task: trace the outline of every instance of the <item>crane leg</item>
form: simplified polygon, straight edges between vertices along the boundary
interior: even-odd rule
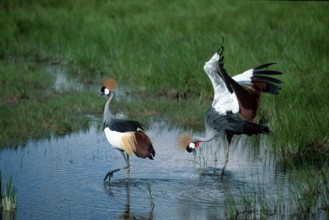
[[[127,153],[125,158],[125,156],[124,156],[126,164],[126,169],[125,167],[126,171],[126,176],[128,177],[126,177],[128,181],[130,170],[129,156]],[[122,154],[125,155],[125,153]]]
[[[228,162],[229,150],[229,143],[226,143],[224,146],[224,160],[225,158],[223,169],[222,167],[221,177],[223,177],[225,168],[226,168]]]
[[[126,164],[126,166],[124,167],[113,170],[111,170],[105,175],[107,176],[105,176],[103,181],[107,181],[106,180],[108,177],[110,182],[110,180],[113,175],[113,173],[117,172],[121,170],[126,170],[127,178],[128,179],[130,171],[129,155],[124,152],[125,151],[120,151],[122,154],[125,160]]]

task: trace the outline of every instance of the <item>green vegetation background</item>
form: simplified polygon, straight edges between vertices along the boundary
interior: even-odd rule
[[[133,97],[134,102],[126,102],[125,98],[115,103],[113,112],[121,112],[130,117],[146,122],[155,118],[160,118],[187,129],[203,129],[203,114],[211,103],[213,91],[210,82],[203,72],[203,65],[217,49],[223,36],[225,39],[225,65],[228,72],[233,75],[266,62],[278,62],[273,68],[286,74],[279,78],[284,81],[280,95],[276,96],[264,95],[258,120],[267,123],[271,129],[270,141],[274,151],[283,161],[288,160],[298,162],[305,159],[312,162],[329,157],[328,123],[328,98],[329,86],[327,78],[329,66],[328,62],[329,44],[329,3],[323,2],[223,1],[214,0],[159,1],[146,0],[142,1],[42,0],[38,1],[2,0],[0,6],[0,146],[24,144],[27,140],[46,137],[52,134],[65,134],[83,129],[87,129],[92,120],[90,114],[100,118],[103,110],[104,99],[96,97],[103,77],[114,77],[129,96]],[[68,88],[60,91],[55,88],[56,75],[49,70],[54,68],[64,72],[69,79],[77,80],[84,85],[83,89]]]

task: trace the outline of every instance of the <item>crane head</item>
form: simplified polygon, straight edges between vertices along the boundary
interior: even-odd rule
[[[192,153],[190,152],[195,152],[195,149],[198,148],[199,144],[199,141],[195,141],[195,142],[192,141],[192,137],[188,134],[185,134],[181,135],[178,139],[178,144],[180,148],[185,149],[187,152]]]
[[[190,153],[193,152],[195,152],[196,148],[198,148],[199,144],[198,140],[197,142],[193,142],[189,143],[187,147],[186,146],[186,151]]]
[[[110,96],[112,92],[114,92],[116,90],[117,84],[115,80],[111,78],[108,78],[103,80],[103,85],[100,92],[100,95],[103,95]]]
[[[104,86],[101,88],[100,95],[110,95],[111,91]]]

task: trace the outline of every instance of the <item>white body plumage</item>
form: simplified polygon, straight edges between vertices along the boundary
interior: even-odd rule
[[[125,133],[110,130],[109,126],[108,128],[107,126],[104,130],[105,135],[109,143],[115,148],[120,149],[118,150],[123,150],[129,155],[131,155],[135,150],[136,138],[135,140],[134,132],[123,132]]]
[[[121,141],[122,133],[110,130],[109,127],[106,127],[104,130],[105,135],[109,143],[114,147],[120,149],[122,149],[121,145]]]

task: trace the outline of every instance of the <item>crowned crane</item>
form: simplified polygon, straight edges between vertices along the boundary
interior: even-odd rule
[[[129,156],[133,153],[138,157],[143,158],[148,158],[152,160],[155,155],[155,151],[149,137],[144,133],[143,125],[137,121],[132,120],[118,119],[114,118],[109,109],[111,101],[112,101],[116,87],[116,81],[112,79],[105,80],[101,89],[101,95],[107,96],[107,101],[105,105],[103,119],[103,127],[105,135],[108,141],[112,146],[120,151],[126,163],[126,166],[117,169],[111,170],[105,175],[104,182],[108,178],[109,182],[114,173],[121,170],[126,170],[127,179],[128,179],[130,170]]]
[[[269,128],[265,125],[259,124],[252,122],[256,115],[256,112],[259,106],[260,98],[262,92],[272,94],[278,94],[280,89],[278,85],[283,82],[273,77],[275,75],[281,75],[282,73],[278,71],[268,70],[264,69],[276,63],[269,63],[253,68],[233,77],[229,76],[224,67],[224,58],[223,53],[224,49],[223,42],[220,48],[204,66],[204,70],[211,82],[214,90],[214,98],[211,106],[206,112],[204,117],[206,134],[204,137],[194,136],[192,137],[188,134],[181,135],[178,140],[180,146],[190,152],[195,152],[195,149],[198,148],[200,142],[208,142],[217,137],[226,137],[226,142],[224,145],[224,165],[222,169],[221,176],[225,175],[223,174],[228,162],[229,146],[232,139],[233,135],[242,135],[240,134],[252,135],[264,133],[269,133]]]

